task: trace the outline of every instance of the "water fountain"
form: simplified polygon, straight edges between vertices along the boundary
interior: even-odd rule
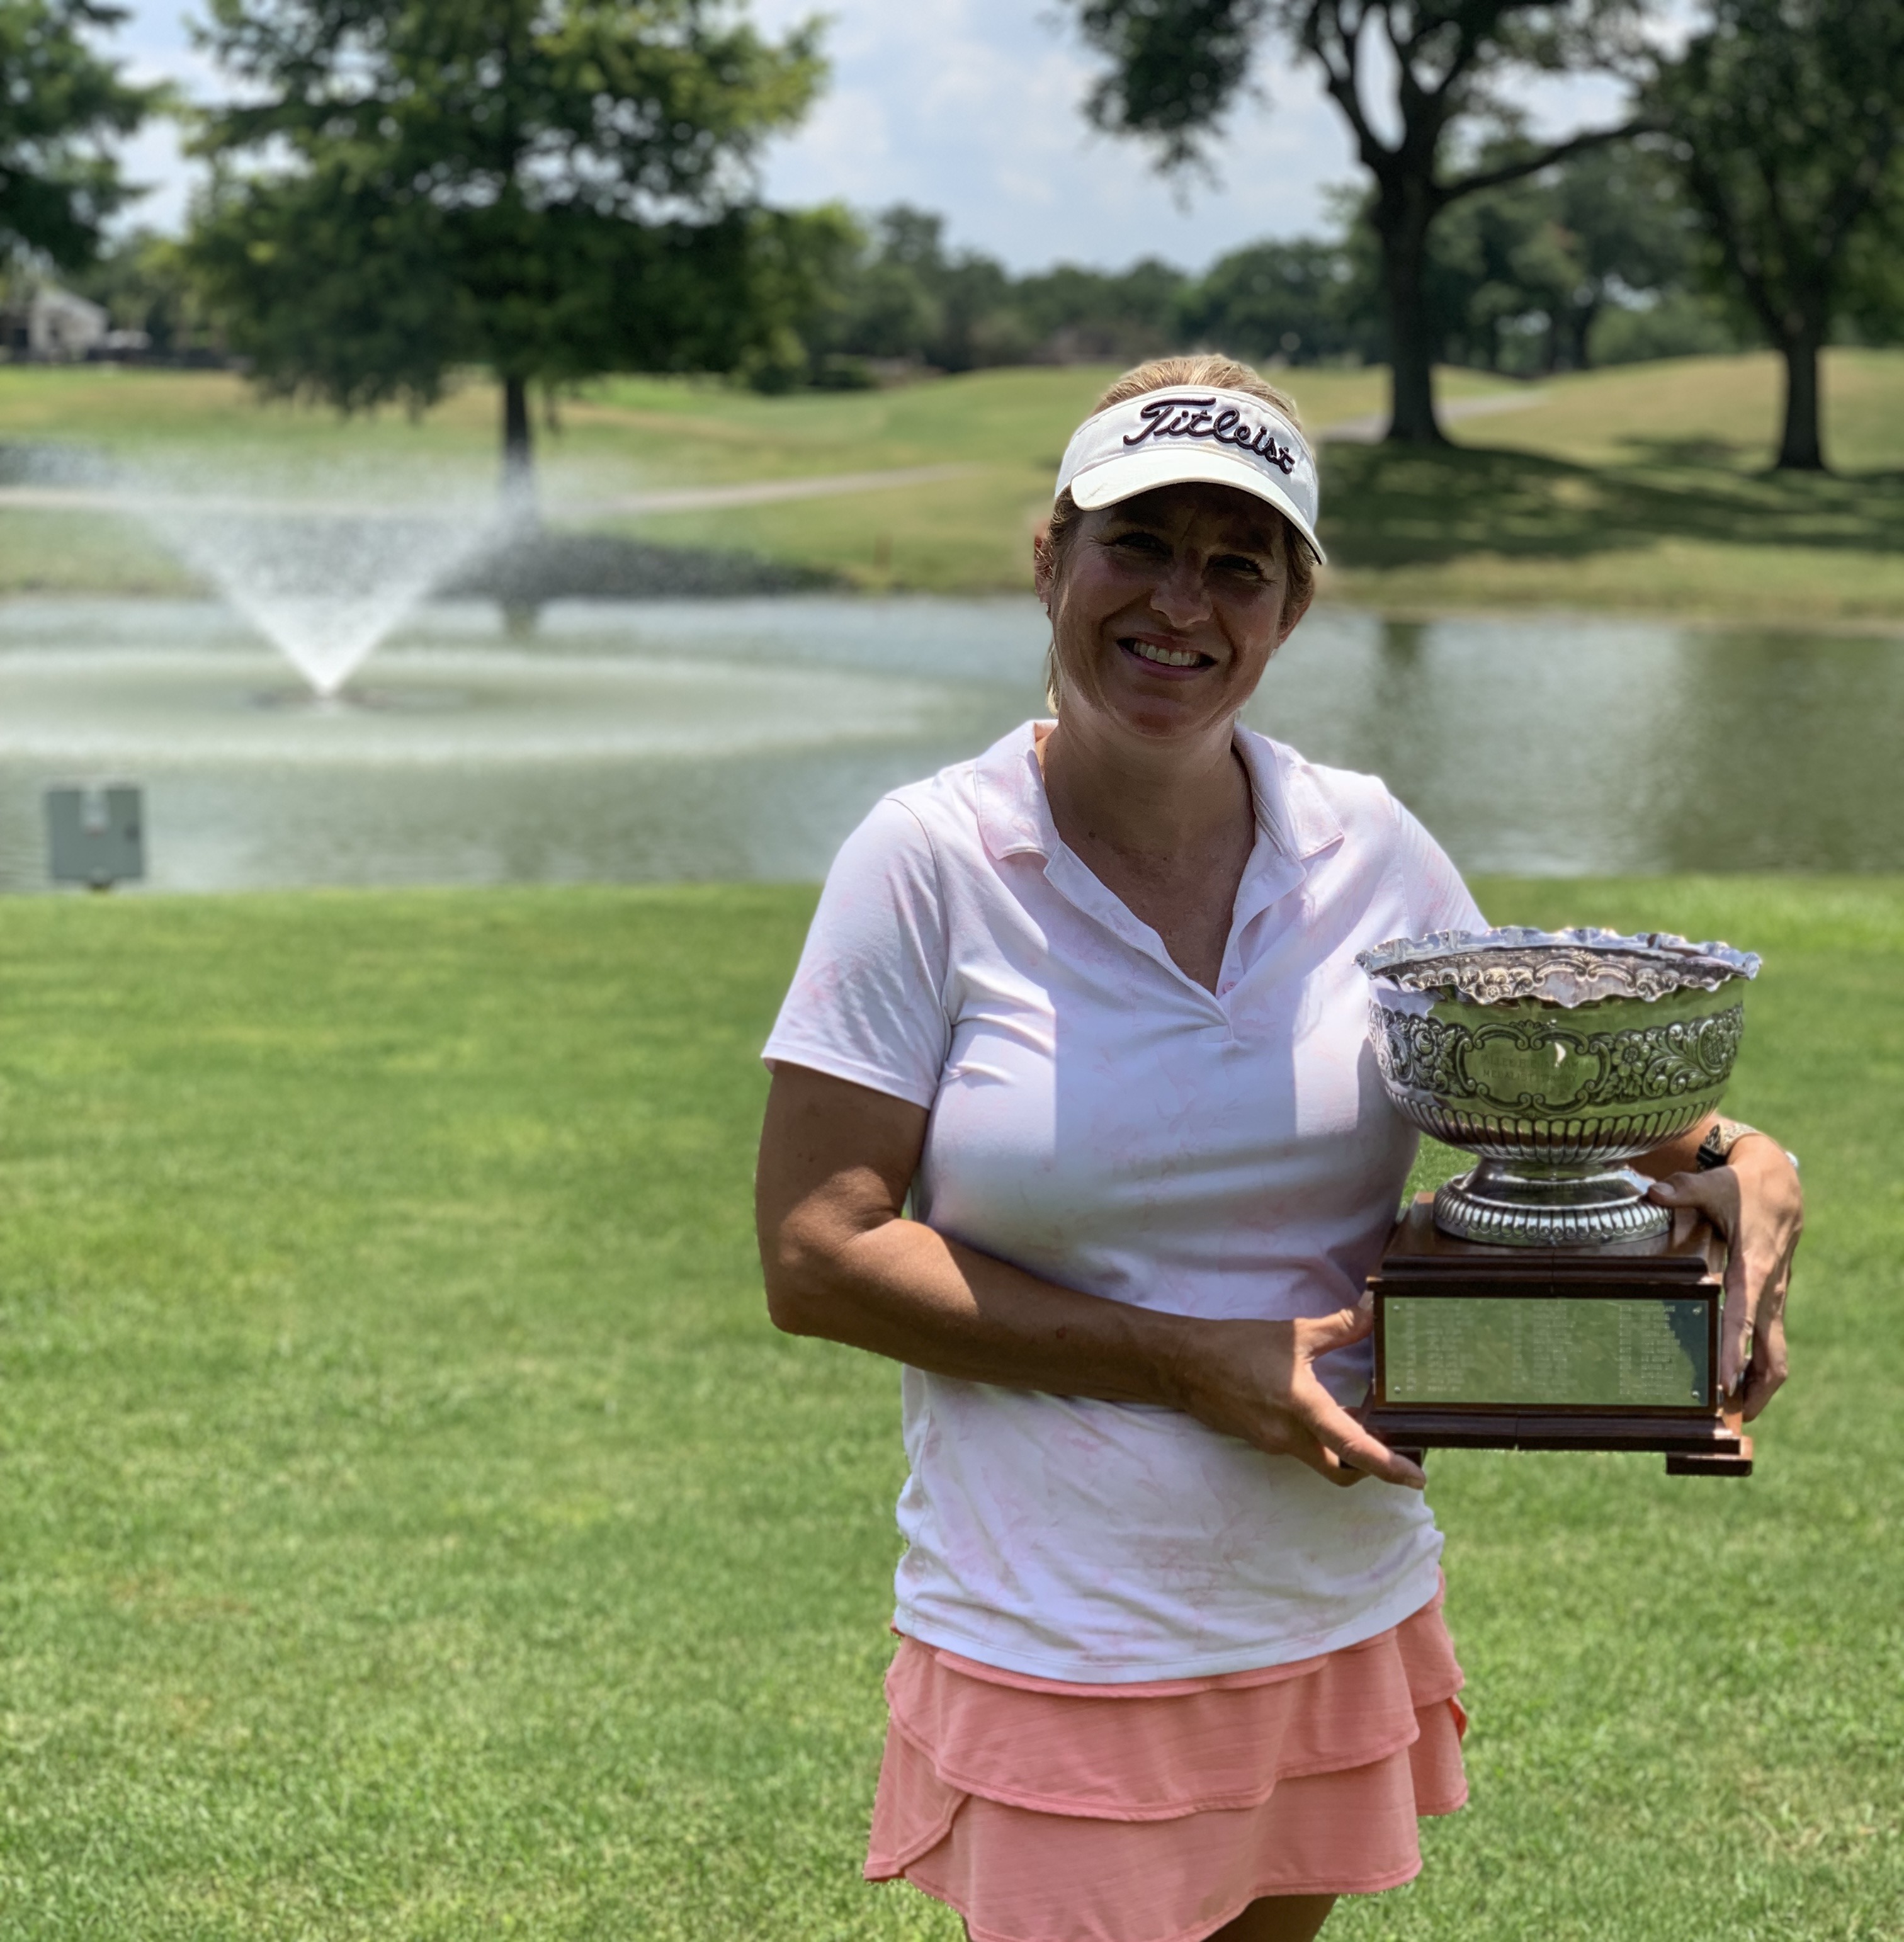
[[[895,635],[856,602],[834,601],[815,652],[704,636],[678,608],[657,629],[640,620],[654,604],[559,599],[531,641],[512,626],[504,605],[524,578],[540,601],[565,594],[549,565],[591,565],[628,544],[612,534],[566,535],[553,547],[501,513],[491,478],[386,462],[373,471],[226,455],[148,461],[112,472],[78,461],[6,489],[8,503],[139,522],[219,598],[0,602],[0,888],[44,881],[38,804],[47,784],[136,778],[146,787],[154,887],[216,889],[274,883],[492,881],[611,876],[805,875],[880,789],[987,740],[1020,700],[966,726],[966,704],[935,678],[938,653],[898,666]],[[259,656],[264,642],[299,678],[271,687]],[[1021,624],[1023,669],[1036,675],[1039,630]]]
[[[482,550],[508,538],[512,523],[470,481],[440,476],[415,482],[409,498],[378,501],[360,475],[305,473],[299,496],[286,495],[280,481],[254,480],[265,489],[247,495],[198,489],[197,478],[143,467],[123,498],[167,547],[216,590],[298,670],[314,700],[328,704],[344,698],[349,679],[436,586]]]

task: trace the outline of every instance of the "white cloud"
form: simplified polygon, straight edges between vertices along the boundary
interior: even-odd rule
[[[918,0],[903,7],[846,0],[827,36],[834,90],[807,127],[776,148],[767,168],[769,191],[788,202],[837,197],[865,207],[904,199],[944,213],[956,240],[993,253],[1021,270],[1064,259],[1116,265],[1150,254],[1192,266],[1250,237],[1313,230],[1323,222],[1319,189],[1352,170],[1336,117],[1305,76],[1278,83],[1275,114],[1244,107],[1221,155],[1222,186],[1163,182],[1140,145],[1098,136],[1086,124],[1082,106],[1095,72],[1092,59],[1063,21],[1018,0]],[[803,0],[757,0],[755,17],[774,32],[805,17]]]

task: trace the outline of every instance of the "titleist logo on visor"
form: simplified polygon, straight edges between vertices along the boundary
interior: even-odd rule
[[[1298,456],[1292,447],[1278,443],[1274,424],[1252,423],[1243,411],[1227,404],[1219,409],[1215,397],[1189,397],[1165,396],[1147,400],[1140,406],[1137,415],[1145,421],[1141,430],[1122,439],[1125,447],[1135,447],[1147,443],[1180,437],[1231,445],[1262,458],[1288,476],[1294,471]]]

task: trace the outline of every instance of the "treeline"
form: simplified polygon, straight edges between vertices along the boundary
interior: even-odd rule
[[[992,256],[949,246],[941,216],[901,204],[862,221],[840,221],[822,247],[831,257],[806,312],[741,374],[758,389],[858,388],[911,375],[1022,364],[1130,363],[1171,350],[1215,345],[1260,363],[1382,364],[1390,358],[1379,260],[1361,207],[1344,196],[1334,237],[1260,241],[1223,256],[1199,276],[1153,258],[1114,271],[1067,265],[1015,277]],[[1425,285],[1435,361],[1523,377],[1676,355],[1736,350],[1763,342],[1760,323],[1734,296],[1668,161],[1644,143],[1594,149],[1534,176],[1461,201],[1444,212],[1431,234]],[[225,333],[185,244],[142,231],[119,237],[68,283],[109,311],[116,329],[144,333],[156,361],[179,361],[225,348]],[[1834,327],[1839,341],[1904,342],[1904,294],[1893,252],[1863,253]]]
[[[901,204],[875,216],[833,280],[828,305],[803,332],[805,357],[756,375],[763,384],[861,386],[911,369],[954,372],[1018,363],[1130,363],[1173,349],[1216,345],[1253,360],[1293,364],[1385,363],[1389,355],[1380,269],[1370,227],[1345,199],[1336,237],[1258,242],[1224,256],[1199,276],[1149,258],[1118,272],[1067,265],[1016,277],[989,256],[948,247],[941,218]],[[1726,295],[1673,170],[1643,144],[1592,149],[1535,176],[1465,199],[1446,211],[1431,234],[1427,302],[1435,361],[1521,376],[1752,345],[1763,341],[1755,319]],[[1904,335],[1904,313],[1875,287],[1868,303],[1847,306],[1839,337],[1893,342]]]

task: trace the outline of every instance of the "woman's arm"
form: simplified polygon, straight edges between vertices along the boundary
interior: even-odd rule
[[[901,1212],[923,1148],[928,1113],[909,1102],[785,1062],[775,1071],[766,1115],[756,1184],[757,1224],[770,1316],[783,1331],[830,1338],[944,1375],[1012,1387],[1177,1408],[1270,1453],[1290,1455],[1339,1483],[1364,1473],[1419,1488],[1422,1473],[1368,1434],[1329,1395],[1312,1368],[1316,1357],[1366,1336],[1370,1319],[1353,1308],[1319,1321],[1220,1322],[1163,1313],[1062,1288],[950,1240]]]
[[[1656,1181],[1651,1196],[1670,1207],[1694,1210],[1713,1223],[1728,1242],[1720,1377],[1726,1394],[1741,1393],[1742,1415],[1750,1421],[1762,1412],[1788,1375],[1783,1313],[1792,1264],[1803,1225],[1803,1199],[1796,1168],[1777,1141],[1759,1131],[1746,1132],[1733,1144],[1725,1165],[1701,1172],[1695,1166],[1698,1149],[1714,1123],[1715,1115],[1634,1164]]]

